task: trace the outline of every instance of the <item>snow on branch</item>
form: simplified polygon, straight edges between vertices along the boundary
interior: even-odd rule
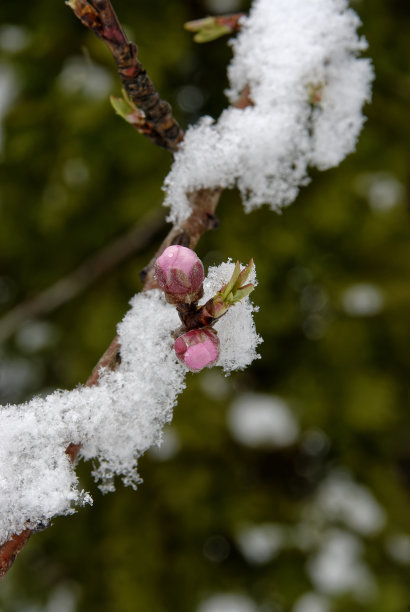
[[[338,165],[354,148],[364,121],[362,105],[369,100],[373,70],[369,60],[357,56],[368,47],[366,41],[356,34],[361,22],[354,11],[348,8],[347,0],[255,0],[248,18],[243,18],[239,35],[232,43],[234,56],[228,70],[230,85],[227,95],[232,104],[248,86],[253,105],[241,110],[232,106],[225,110],[216,123],[211,117],[205,117],[188,130],[165,183],[166,196],[165,205],[170,207],[169,220],[181,224],[191,212],[187,194],[199,188],[239,188],[247,212],[265,203],[277,211],[295,200],[300,186],[308,184],[308,167],[316,167],[322,170]]]
[[[89,494],[82,491],[66,449],[70,443],[81,444],[80,458],[98,460],[94,475],[104,492],[113,490],[113,476],[121,475],[124,483],[135,487],[140,480],[137,470],[137,458],[151,446],[160,444],[164,424],[170,421],[177,397],[185,387],[186,368],[178,361],[173,350],[173,333],[180,323],[176,309],[165,301],[164,294],[158,289],[134,296],[129,311],[117,328],[121,349],[121,363],[115,371],[107,369],[100,374],[99,383],[92,387],[80,387],[70,391],[57,391],[46,397],[36,397],[26,404],[0,407],[0,544],[29,527],[33,528],[57,515],[73,513],[75,506],[92,502]],[[245,367],[257,356],[256,347],[261,340],[255,330],[252,317],[253,307],[248,298],[237,304],[217,323],[220,340],[220,357],[217,363],[227,372]],[[205,283],[205,300],[229,280],[234,268],[232,262],[211,269]]]
[[[231,105],[216,122],[208,116],[189,129],[181,146],[179,130],[171,150],[179,149],[170,173],[165,181],[166,199],[174,225],[160,250],[172,244],[194,247],[202,233],[215,225],[214,211],[222,188],[239,187],[247,212],[267,202],[276,211],[295,200],[299,187],[308,182],[308,167],[323,169],[336,165],[353,149],[363,123],[362,106],[369,97],[373,72],[369,60],[358,57],[367,43],[356,34],[360,21],[344,0],[256,0],[248,18],[241,20],[241,32],[232,44],[234,56],[229,69],[230,88],[227,92]],[[151,446],[160,443],[162,426],[170,420],[178,396],[185,386],[185,367],[174,354],[172,334],[179,325],[178,313],[157,288],[152,261],[146,269],[145,287],[150,290],[133,298],[130,310],[118,328],[118,335],[103,359],[115,357],[120,346],[121,362],[93,373],[88,386],[35,398],[26,404],[0,407],[0,550],[7,548],[0,565],[0,575],[6,571],[30,534],[29,529],[48,522],[54,515],[72,513],[76,505],[92,502],[89,494],[81,490],[69,454],[72,447],[84,460],[96,460],[94,474],[104,492],[113,490],[113,476],[120,475],[126,485],[136,486],[140,479],[137,470],[137,458]],[[134,46],[126,40],[108,1],[68,0],[75,12],[93,18],[85,23],[110,45],[122,76],[129,77],[128,101],[140,86],[157,96],[150,84],[138,80],[141,71]],[[252,320],[253,307],[248,296],[214,324],[219,340],[219,365],[227,372],[247,366],[255,357],[259,339]],[[231,262],[211,270],[204,284],[205,303],[228,281],[235,268]],[[159,97],[165,136],[172,118],[168,106],[161,106]],[[131,66],[123,63],[129,50]]]

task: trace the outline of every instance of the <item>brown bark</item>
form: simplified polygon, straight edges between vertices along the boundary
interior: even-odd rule
[[[67,3],[84,25],[90,29],[107,44],[116,62],[119,75],[123,86],[129,98],[141,113],[141,117],[138,123],[134,124],[137,130],[145,135],[156,144],[169,150],[175,152],[183,138],[183,131],[173,116],[171,107],[168,102],[161,99],[151,80],[137,57],[138,50],[136,45],[132,42],[128,41],[111,4],[109,0],[69,0]]]
[[[164,213],[151,213],[142,218],[138,226],[133,227],[109,244],[83,261],[76,269],[52,285],[33,297],[26,300],[17,305],[0,319],[0,343],[13,335],[27,319],[31,319],[48,314],[79,295],[100,278],[105,275],[129,257],[147,246],[165,225]]]
[[[29,529],[26,529],[17,535],[13,535],[9,541],[3,544],[0,548],[0,579],[5,575],[12,565],[16,557],[21,550],[27,542],[33,532]]]

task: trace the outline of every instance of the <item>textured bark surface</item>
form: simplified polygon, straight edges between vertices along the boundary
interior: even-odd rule
[[[21,550],[27,542],[33,532],[29,529],[27,529],[17,535],[13,535],[11,539],[0,547],[0,580],[5,575],[12,565],[16,557]]]
[[[123,87],[131,101],[139,111],[139,119],[137,123],[133,123],[137,130],[145,135],[156,144],[171,151],[175,152],[183,138],[183,131],[173,116],[171,107],[169,103],[161,99],[146,71],[138,60],[138,48],[133,42],[128,41],[109,0],[70,0],[68,4],[83,24],[91,30],[107,44],[116,62],[118,71]]]

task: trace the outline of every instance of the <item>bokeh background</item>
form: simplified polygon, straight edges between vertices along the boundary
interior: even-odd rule
[[[54,521],[52,526],[32,539],[0,587],[0,612],[369,612],[404,612],[410,605],[410,199],[409,195],[410,5],[407,0],[357,0],[351,3],[362,19],[376,73],[373,102],[364,109],[368,118],[356,151],[336,169],[312,175],[312,182],[281,216],[264,209],[245,216],[236,192],[224,192],[218,211],[221,227],[203,238],[197,250],[207,266],[233,257],[245,262],[254,256],[260,282],[253,299],[261,306],[255,322],[264,342],[260,348],[261,359],[246,371],[226,378],[217,368],[189,377],[162,447],[140,459],[140,472],[144,481],[136,492],[118,484],[117,493],[102,496],[90,478],[91,465],[79,465],[82,485],[93,494],[94,506]],[[62,0],[0,0],[0,310],[0,390],[2,402],[20,402],[34,394],[83,383],[111,339],[132,295],[141,288],[139,275],[167,231],[160,187],[172,160],[117,117],[110,107],[109,95],[121,92],[113,63],[105,46],[82,27]],[[209,13],[248,9],[249,3],[236,0],[117,0],[115,7],[131,38],[139,44],[141,61],[184,127],[206,113],[217,117],[226,103],[223,93],[230,50],[224,39],[205,46],[195,45],[181,24]]]

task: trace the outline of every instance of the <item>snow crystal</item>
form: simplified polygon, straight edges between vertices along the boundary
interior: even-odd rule
[[[248,18],[244,19],[242,30],[232,44],[234,56],[228,70],[230,85],[228,96],[233,105],[245,87],[249,85],[253,105],[242,110],[229,106],[216,122],[210,117],[203,118],[188,130],[165,183],[165,205],[170,207],[170,220],[181,224],[190,212],[187,194],[198,188],[239,187],[247,212],[267,202],[276,212],[296,199],[299,187],[308,182],[308,166],[314,166],[322,170],[339,164],[345,156],[353,150],[364,120],[361,110],[365,101],[369,100],[373,71],[369,60],[357,57],[367,46],[365,40],[357,36],[356,30],[360,24],[359,18],[347,5],[347,0],[316,0],[310,3],[299,0],[256,0]]]
[[[151,446],[161,444],[163,426],[170,421],[177,396],[184,389],[186,368],[178,361],[174,353],[172,332],[181,325],[176,309],[165,301],[164,294],[158,289],[133,297],[130,310],[117,328],[121,349],[121,363],[115,371],[106,370],[101,373],[98,386],[77,388],[71,391],[57,391],[44,398],[36,397],[26,404],[0,406],[0,544],[28,526],[34,527],[47,522],[53,515],[73,513],[75,504],[91,503],[91,497],[81,490],[73,467],[66,452],[69,443],[81,444],[80,456],[86,460],[93,459],[95,463],[94,475],[103,491],[113,490],[113,477],[120,474],[126,485],[136,486],[140,479],[137,469],[137,458]],[[256,355],[255,348],[260,340],[255,332],[250,301],[247,297],[243,304],[234,306],[235,317],[227,315],[218,323],[221,340],[220,365],[227,371],[247,366]],[[216,292],[228,280],[232,272],[233,264],[224,264],[218,268],[212,268],[207,285],[208,294],[213,286]],[[240,321],[241,335],[238,334],[236,315]]]

